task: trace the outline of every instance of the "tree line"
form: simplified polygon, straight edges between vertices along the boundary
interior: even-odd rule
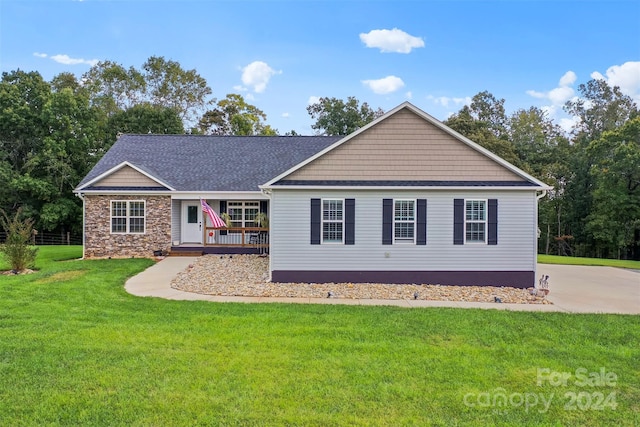
[[[81,201],[73,195],[72,190],[122,133],[245,135],[278,135],[279,131],[267,124],[266,114],[237,94],[228,94],[221,100],[215,99],[205,79],[194,70],[186,70],[177,62],[153,55],[138,69],[107,61],[99,62],[79,78],[71,73],[62,73],[46,82],[38,72],[12,71],[3,73],[0,82],[0,208],[11,213],[22,207],[22,215],[34,219],[36,228],[46,231],[82,233]],[[473,96],[471,103],[447,119],[444,124],[554,187],[539,206],[539,252],[573,255],[640,259],[640,114],[633,100],[602,80],[595,79],[579,86],[580,96],[564,105],[565,112],[579,119],[571,132],[564,132],[541,108],[520,109],[507,116],[504,101],[485,91]],[[347,135],[383,114],[380,108],[375,109],[353,97],[344,100],[325,96],[307,107],[316,134]],[[297,135],[292,129],[284,135]]]

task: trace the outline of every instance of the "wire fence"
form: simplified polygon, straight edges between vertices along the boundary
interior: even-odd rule
[[[55,233],[38,232],[32,236],[31,243],[35,245],[82,245],[82,235],[75,235],[69,232]],[[6,232],[0,232],[0,243],[4,243],[6,239]]]

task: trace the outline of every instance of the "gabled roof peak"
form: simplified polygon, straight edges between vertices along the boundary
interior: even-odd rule
[[[356,140],[361,135],[373,128],[388,120],[400,112],[405,110],[409,111],[455,140],[488,159],[509,173],[521,178],[526,181],[533,183],[536,187],[548,189],[547,185],[476,143],[467,138],[445,125],[441,122],[409,102],[406,101],[349,135],[341,139],[328,147],[266,183],[262,188],[267,188],[290,176],[295,172],[300,170],[321,157],[326,155],[353,140]]]

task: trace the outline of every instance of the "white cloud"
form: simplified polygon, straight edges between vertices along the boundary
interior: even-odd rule
[[[255,101],[255,98],[253,94],[251,93],[247,93],[244,97],[245,100],[250,101]]]
[[[100,60],[93,59],[72,58],[65,54],[59,54],[50,56],[45,53],[34,52],[32,55],[41,58],[49,58],[59,63],[67,65],[71,65],[86,64],[92,66],[96,65]]]
[[[401,78],[392,75],[381,79],[375,80],[363,80],[362,83],[366,86],[370,88],[374,93],[379,94],[386,94],[394,92],[401,88],[405,85]]]
[[[281,116],[284,118],[289,118],[290,116],[291,115],[287,112],[283,112]]]
[[[567,71],[560,79],[557,87],[546,92],[531,90],[526,91],[527,94],[535,98],[548,100],[550,105],[541,107],[547,114],[551,118],[555,119],[565,131],[570,131],[579,121],[579,117],[560,117],[563,113],[562,108],[567,101],[575,101],[579,99],[572,86],[577,80],[576,74],[572,71]],[[618,86],[623,94],[630,96],[635,102],[640,103],[640,62],[627,62],[621,65],[615,65],[608,68],[604,75],[597,71],[591,73],[590,78],[604,80],[611,86]],[[589,101],[585,99],[585,108],[589,108]]]
[[[420,48],[425,46],[423,39],[419,37],[412,36],[405,32],[397,28],[390,30],[385,29],[377,30],[373,30],[368,33],[361,33],[359,36],[361,41],[369,48],[379,48],[381,52],[385,53],[389,52],[402,53],[410,53],[413,48]]]
[[[411,100],[413,97],[413,95],[411,91],[407,91],[405,95],[406,99]]]
[[[320,97],[316,96],[310,96],[307,102],[308,105],[310,105],[318,103],[320,101]]]
[[[605,80],[611,87],[618,86],[623,94],[630,96],[635,102],[640,102],[640,61],[630,62],[619,65],[614,65],[608,68],[604,76],[595,70],[591,75],[592,78]]]
[[[547,100],[550,104],[540,107],[547,115],[547,117],[555,120],[565,131],[569,132],[579,119],[576,117],[559,117],[564,114],[563,109],[564,104],[568,101],[577,99],[573,85],[577,79],[576,73],[572,71],[568,71],[558,80],[558,86],[548,91],[544,92],[533,90],[527,90],[526,92],[528,95],[538,99]]]
[[[569,100],[574,96],[574,91],[572,87],[565,86],[555,88],[548,92],[547,97],[551,101],[552,105],[562,105]]]
[[[426,98],[431,100],[435,103],[447,108],[451,105],[458,106],[466,105],[470,105],[471,101],[472,101],[471,97],[445,97],[447,96],[435,97],[430,95]]]
[[[283,73],[281,71],[277,71],[271,68],[267,63],[260,61],[254,61],[242,69],[242,76],[241,78],[244,85],[253,87],[254,92],[261,93],[265,90],[270,78],[274,75]]]
[[[561,106],[573,97],[575,92],[572,86],[575,82],[577,78],[576,74],[572,71],[567,71],[559,80],[559,86],[546,92],[541,92],[533,90],[527,90],[526,93],[531,96],[536,98],[549,100],[551,102],[551,106]]]
[[[58,54],[56,55],[52,55],[50,58],[56,62],[67,65],[71,65],[86,64],[92,66],[96,65],[100,60],[94,59],[72,58],[65,54]]]
[[[535,90],[527,90],[526,93],[531,96],[533,97],[543,99],[541,98],[546,98],[546,94],[541,92],[533,91]]]
[[[247,88],[241,85],[237,85],[233,86],[233,89],[240,92],[244,92],[248,90]]]
[[[559,86],[562,87],[573,85],[575,82],[577,78],[576,74],[572,71],[568,71],[560,78],[559,82]]]

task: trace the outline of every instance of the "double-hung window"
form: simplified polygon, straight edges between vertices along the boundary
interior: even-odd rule
[[[404,244],[427,245],[427,199],[389,199],[382,199],[382,245]]]
[[[465,200],[465,243],[486,243],[487,217],[487,205],[486,200]]]
[[[145,201],[134,201],[111,201],[111,234],[145,234]]]
[[[260,209],[260,201],[227,201],[227,212],[230,218],[230,224],[231,228],[256,227],[256,219]]]
[[[322,243],[343,243],[344,237],[344,200],[340,199],[323,199],[322,202]]]
[[[415,243],[415,227],[416,223],[415,204],[415,200],[400,200],[396,199],[394,202],[394,243]]]

